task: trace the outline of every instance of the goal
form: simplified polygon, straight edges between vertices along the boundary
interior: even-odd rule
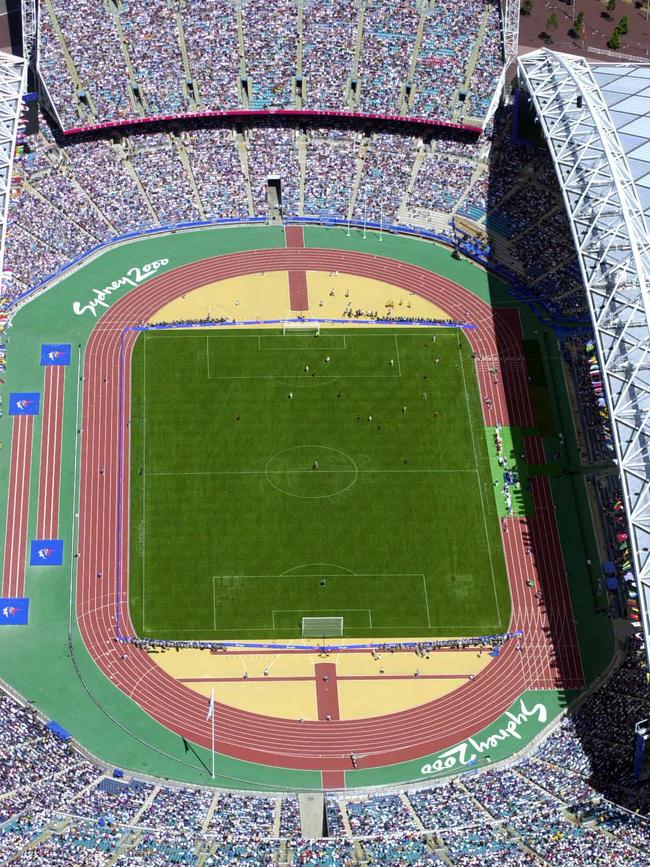
[[[335,637],[343,637],[343,617],[328,617],[302,617],[302,638],[308,638]]]
[[[283,335],[295,333],[304,333],[311,334],[316,336],[320,334],[320,323],[316,322],[311,322],[299,320],[285,320],[282,330]]]

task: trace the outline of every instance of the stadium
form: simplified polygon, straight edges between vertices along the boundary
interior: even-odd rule
[[[579,0],[571,5],[489,0],[276,0],[263,6],[244,0],[25,0],[3,4],[1,21],[0,402],[0,865],[445,865],[449,866],[650,865],[649,712],[650,442],[648,362],[650,294],[650,74],[647,2]]]

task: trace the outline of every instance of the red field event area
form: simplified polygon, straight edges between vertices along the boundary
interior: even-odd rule
[[[0,864],[98,867],[355,865],[480,867],[649,867],[648,649],[647,382],[650,142],[643,99],[650,68],[639,49],[646,24],[642,8],[552,10],[533,48],[519,43],[541,13],[529,3],[276,0],[264,6],[225,2],[88,4],[20,0],[0,26],[7,174],[0,225],[0,753]]]

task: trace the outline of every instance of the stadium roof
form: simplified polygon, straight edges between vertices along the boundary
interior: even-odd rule
[[[637,187],[637,192],[646,216],[646,222],[650,227],[650,65],[628,64],[606,64],[592,67],[593,76],[603,95]]]
[[[6,232],[6,223],[11,190],[13,161],[21,109],[21,99],[26,79],[26,64],[22,58],[0,52],[0,274],[2,270]]]
[[[650,180],[650,118],[644,117],[650,110],[650,65],[590,65],[585,59],[542,49],[518,58],[519,77],[531,96],[552,157],[566,206],[579,259],[601,363],[630,532],[633,565],[639,589],[639,605],[649,653],[650,619],[650,239],[646,217],[649,203],[646,194]]]

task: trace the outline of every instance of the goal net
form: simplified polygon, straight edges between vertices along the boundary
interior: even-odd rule
[[[302,617],[302,638],[342,637],[343,633],[343,617]]]
[[[298,333],[303,333],[315,335],[320,335],[320,324],[317,322],[309,322],[297,320],[286,320],[283,325],[282,331],[282,335]]]

